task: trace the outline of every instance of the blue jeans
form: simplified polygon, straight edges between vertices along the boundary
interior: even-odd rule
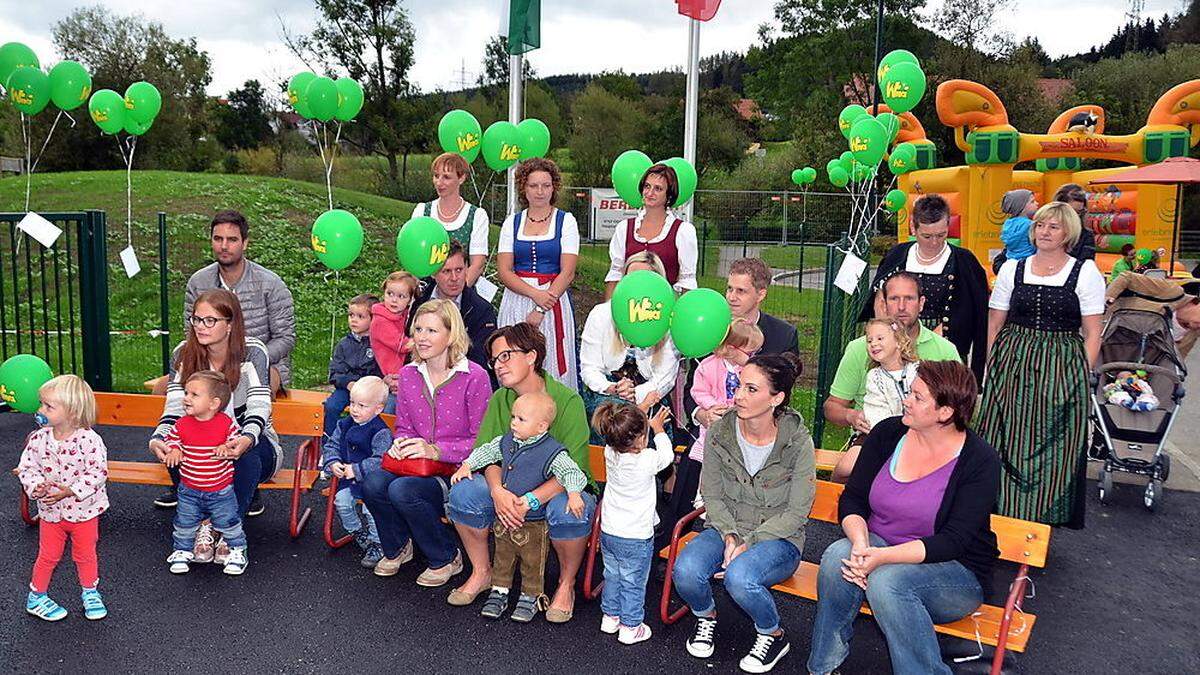
[[[236,496],[239,516],[244,518],[248,510],[256,488],[261,483],[268,481],[276,472],[278,459],[274,448],[264,433],[257,444],[253,446],[234,462],[234,472],[233,491]],[[181,487],[178,468],[168,468],[173,485],[177,488]]]
[[[217,491],[200,491],[181,484],[177,489],[178,501],[174,521],[173,544],[175,550],[192,551],[201,521],[209,519],[213,528],[222,535],[227,545],[231,547],[246,546],[247,540],[243,530],[233,485],[229,485]]]
[[[602,590],[601,607],[605,615],[619,617],[621,626],[635,628],[643,622],[646,586],[654,553],[653,538],[641,539],[624,538],[601,532],[600,541],[604,571],[604,585]]]
[[[452,522],[476,529],[489,529],[495,520],[495,509],[486,480],[482,475],[474,475],[471,480],[462,480],[451,488],[446,509],[447,516]],[[567,511],[567,495],[564,491],[551,499],[545,506],[546,519],[550,539],[556,541],[578,539],[590,535],[592,517],[596,505],[595,498],[587,492],[580,493],[585,505],[585,512],[578,518]]]
[[[751,617],[759,634],[771,634],[780,629],[778,612],[769,588],[793,575],[802,555],[791,542],[784,540],[769,540],[756,543],[734,559],[725,571],[724,586],[735,603]],[[715,529],[708,528],[688,543],[676,560],[673,576],[678,594],[691,607],[693,614],[699,617],[710,616],[716,608],[710,580],[721,569],[725,546],[723,538]]]
[[[379,539],[385,556],[395,558],[411,539],[426,557],[431,568],[440,568],[453,562],[458,552],[457,546],[449,530],[441,521],[444,511],[446,489],[444,479],[432,477],[399,477],[385,470],[378,469],[368,473],[361,483],[365,504],[375,520]]]
[[[849,653],[849,643],[853,633],[853,623],[865,598],[886,639],[894,673],[951,673],[951,669],[943,662],[933,624],[955,621],[971,614],[983,601],[983,593],[975,575],[957,561],[917,564],[891,564],[878,567],[868,576],[867,591],[844,580],[841,573],[842,560],[849,558],[852,543],[844,538],[830,545],[822,556],[818,578],[818,605],[808,666],[810,673],[830,673],[841,664]],[[870,534],[871,546],[887,546],[886,542],[876,535]]]
[[[350,486],[339,488],[334,497],[334,505],[343,527],[347,532],[354,533],[361,529],[365,520],[370,542],[381,543],[375,521],[369,509],[364,505],[361,520],[357,510],[357,501]]]

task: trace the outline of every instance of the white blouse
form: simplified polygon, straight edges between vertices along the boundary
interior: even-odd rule
[[[580,376],[585,386],[597,393],[602,393],[615,382],[609,379],[610,373],[624,365],[627,349],[633,349],[639,372],[647,381],[635,387],[635,403],[642,403],[651,392],[657,391],[661,396],[666,396],[674,388],[679,366],[679,355],[675,349],[669,335],[664,337],[664,341],[656,357],[653,348],[627,348],[625,343],[619,336],[611,315],[611,302],[604,302],[595,306],[589,314],[582,332],[579,356]]]
[[[488,256],[489,217],[485,210],[481,207],[477,207],[474,215],[473,222],[468,225],[466,221],[472,205],[464,202],[463,206],[453,222],[445,223],[437,216],[437,199],[430,203],[431,216],[445,227],[448,232],[455,231],[465,226],[470,226],[470,236],[467,254]],[[412,218],[424,216],[426,203],[418,203],[413,210]]]
[[[1093,260],[1088,260],[1083,263],[1076,285],[1075,292],[1079,299],[1081,316],[1090,316],[1103,314],[1105,309],[1105,279]],[[1015,283],[1016,270],[1019,260],[1007,260],[998,272],[989,301],[989,308],[1008,312]],[[1030,285],[1057,286],[1065,286],[1076,259],[1068,256],[1068,262],[1055,274],[1048,276],[1034,275],[1032,264],[1026,264],[1024,274],[1023,283]]]
[[[571,212],[564,212],[563,229],[560,239],[561,254],[579,255],[580,239],[577,221]],[[526,226],[528,222],[528,216],[527,211],[522,211],[521,227],[516,237],[524,241],[548,241],[554,239],[558,216],[556,209],[548,219],[549,226],[545,234],[530,237],[526,233]],[[513,253],[514,249],[513,226],[512,227],[513,215],[509,214],[505,220],[500,231],[497,253]]]
[[[677,246],[679,263],[679,276],[673,288],[681,292],[697,288],[696,274],[697,270],[698,250],[697,233],[693,224],[683,220],[679,226],[675,241]],[[605,278],[605,282],[614,282],[622,279],[626,260],[626,232],[629,221],[625,220],[617,224],[609,244],[610,268]],[[667,220],[659,235],[648,241],[637,236],[637,231],[645,215],[645,210],[640,210],[634,220],[634,239],[639,242],[652,244],[663,241],[671,231],[671,224],[677,216],[670,211],[667,215]]]
[[[952,252],[949,244],[945,245],[940,255],[929,264],[920,263],[917,254],[920,247],[915,243],[908,249],[905,271],[913,273],[917,273],[935,275],[941,275],[946,265],[950,258]]]

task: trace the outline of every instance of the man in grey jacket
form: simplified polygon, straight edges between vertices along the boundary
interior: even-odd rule
[[[215,262],[194,273],[187,283],[184,306],[185,320],[191,314],[195,300],[204,291],[219,287],[229,290],[238,297],[245,320],[246,335],[260,339],[266,346],[269,354],[272,392],[276,392],[290,384],[290,356],[296,342],[295,320],[292,295],[282,279],[275,273],[245,257],[248,235],[248,223],[239,211],[227,210],[216,214],[210,223],[210,238]]]

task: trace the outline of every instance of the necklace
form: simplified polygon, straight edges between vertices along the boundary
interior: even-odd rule
[[[542,223],[547,222],[554,210],[553,206],[546,214],[543,218],[533,218],[532,213],[528,213],[528,221],[534,223]]]
[[[459,215],[466,204],[465,199],[460,199],[460,204],[451,216],[446,216],[442,208],[442,201],[439,197],[437,201],[437,208],[439,219],[444,222],[452,222],[456,221]]]
[[[937,253],[931,257],[927,258],[921,254],[919,245],[916,250],[916,257],[919,264],[928,265],[937,261],[945,252],[949,244],[943,244],[942,248]]]
[[[1044,273],[1038,273],[1036,269],[1035,272],[1040,276],[1051,276],[1060,270],[1066,262],[1068,260],[1064,259],[1056,263],[1051,264],[1041,260],[1039,256],[1034,256],[1035,260],[1035,263],[1039,263]]]

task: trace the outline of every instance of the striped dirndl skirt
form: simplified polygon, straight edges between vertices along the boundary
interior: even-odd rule
[[[997,503],[998,514],[1054,525],[1082,528],[1085,497],[1085,455],[1087,444],[1089,405],[1088,369],[1082,338],[1077,332],[1041,331],[1008,323],[997,337],[989,360],[977,432],[998,451],[1004,467]]]

